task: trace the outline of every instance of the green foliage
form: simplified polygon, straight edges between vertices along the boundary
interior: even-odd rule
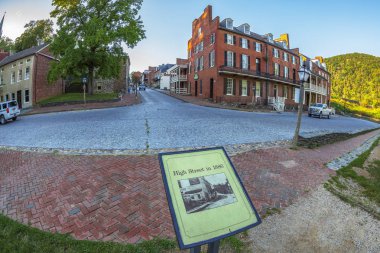
[[[335,108],[336,110],[340,112],[356,114],[362,116],[371,118],[377,120],[375,119],[380,120],[380,107],[374,108],[370,108],[363,106],[361,106],[356,103],[352,103],[349,101],[344,100],[340,99],[332,99],[331,102],[331,106]]]
[[[104,0],[53,0],[52,4],[55,9],[51,13],[51,17],[57,19],[58,31],[50,47],[51,52],[61,60],[53,64],[48,77],[49,81],[53,81],[70,75],[77,76],[81,73],[88,73],[89,79],[89,93],[92,93],[93,87],[93,80],[95,71],[98,76],[102,78],[117,78],[126,55],[123,50],[123,43],[132,48],[141,40],[145,38],[142,22],[138,14],[141,8],[142,0],[116,0],[112,1]]]
[[[102,252],[113,253],[141,253],[145,252],[150,253],[154,253],[165,252],[176,248],[176,244],[173,240],[157,239],[143,242],[135,245],[106,242],[79,241],[75,240],[68,235],[57,234],[53,234],[46,232],[20,224],[0,214],[0,252],[5,253],[17,252],[22,253],[38,253],[42,252],[57,253],[61,252],[70,253],[90,253]]]
[[[354,102],[363,107],[380,108],[380,57],[377,57],[365,54],[355,53],[351,54],[340,55],[325,59],[329,71],[332,77],[332,98],[350,100]]]
[[[43,20],[31,21],[29,23],[24,26],[25,30],[21,35],[20,37],[16,38],[15,43],[15,49],[17,52],[39,45],[39,43],[48,43],[51,41],[53,34],[53,21],[49,19],[48,19]]]
[[[14,44],[13,40],[7,37],[4,37],[4,36],[0,38],[0,49],[4,49],[7,53],[8,52],[12,50],[14,50]]]

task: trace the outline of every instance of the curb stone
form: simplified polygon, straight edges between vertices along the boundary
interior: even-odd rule
[[[374,142],[379,138],[380,138],[380,134],[379,134],[372,137],[367,140],[360,146],[352,151],[345,154],[340,157],[335,159],[327,164],[327,167],[332,170],[336,171],[348,165],[354,160],[358,158],[359,156],[365,152],[370,149]]]

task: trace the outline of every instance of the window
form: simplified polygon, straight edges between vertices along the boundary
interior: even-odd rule
[[[234,36],[230,34],[227,34],[226,37],[226,43],[230,45],[234,45]]]
[[[261,43],[256,43],[256,52],[261,52],[262,50],[261,45],[262,47]]]
[[[230,67],[234,67],[234,53],[231,51],[227,51],[227,66]]]
[[[19,69],[18,72],[18,81],[19,83],[22,79],[22,69]]]
[[[12,93],[12,100],[15,100],[15,93]]]
[[[256,97],[261,97],[261,84],[258,80],[256,83],[255,92]]]
[[[279,76],[280,74],[280,65],[278,63],[274,63],[274,75]]]
[[[260,59],[258,58],[256,58],[256,70],[259,74],[261,72],[261,68]]]
[[[226,27],[229,29],[233,29],[233,21],[230,19],[228,19],[226,23]]]
[[[25,103],[28,103],[30,100],[29,94],[29,90],[25,90],[24,93],[24,97]]]
[[[16,81],[16,73],[14,72],[12,72],[11,77],[11,84],[14,84]]]
[[[246,55],[242,54],[241,57],[241,68],[247,70],[249,69],[249,57]]]
[[[30,67],[26,67],[25,72],[25,80],[29,80],[30,76]]]
[[[199,52],[203,51],[203,41],[201,41],[199,45]]]
[[[215,52],[214,50],[210,53],[209,58],[209,62],[210,68],[214,67],[215,65]]]
[[[241,96],[247,96],[247,85],[248,87],[247,83],[247,80],[242,80],[241,92]]]
[[[0,78],[0,85],[4,84],[3,75],[1,75]]]
[[[204,67],[203,62],[204,64],[203,56],[201,56],[199,65],[199,69],[200,71],[204,69]]]
[[[199,66],[199,58],[196,58],[195,61],[195,72],[198,72]]]
[[[284,69],[284,76],[285,78],[289,78],[289,71],[288,67],[285,66]]]
[[[288,87],[286,86],[284,86],[284,94],[283,94],[286,99],[288,98]]]
[[[284,57],[284,61],[286,61],[287,63],[288,59],[288,55],[285,51],[283,57]]]
[[[26,60],[27,63],[31,61],[30,57],[29,59]]]
[[[13,63],[12,68],[16,67],[16,64],[14,64]]]
[[[247,39],[243,38],[241,40],[241,44],[242,48],[248,49],[249,48],[249,44]]]
[[[210,37],[211,44],[214,44],[215,42],[215,33],[214,33],[212,34],[211,35],[211,39]]]
[[[6,94],[6,98],[5,101],[9,101],[9,94]]]
[[[200,28],[199,26],[198,32],[198,36],[200,36],[202,32],[201,26]]]
[[[226,95],[233,95],[233,79],[229,78],[227,78],[226,89]]]
[[[200,79],[200,93],[198,94],[202,95],[203,91],[202,79],[201,81]]]
[[[273,48],[273,55],[275,58],[279,58],[279,50],[275,48]]]
[[[20,60],[19,65],[22,65],[23,63],[23,61],[21,61]]]
[[[292,64],[294,64],[295,66],[296,62],[296,57],[294,56],[292,56]]]

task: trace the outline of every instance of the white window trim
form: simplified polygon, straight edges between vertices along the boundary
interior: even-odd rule
[[[261,52],[261,43],[257,43],[256,41],[256,50],[255,48],[256,52]],[[259,49],[259,50],[258,51],[258,49]]]
[[[248,39],[244,38],[242,38],[242,48],[247,49],[248,49]]]
[[[242,54],[242,69],[247,70],[248,70],[249,66],[249,59],[248,55]],[[244,62],[245,64],[245,65],[243,64]],[[245,62],[244,60],[245,57]]]
[[[29,94],[28,98],[29,96],[29,101],[26,101],[26,91],[28,90],[24,90],[24,103],[28,103],[26,104],[30,103],[30,90],[28,89]]]
[[[213,50],[210,54],[210,68],[214,67],[215,65],[215,50]]]
[[[227,34],[227,44],[230,45],[234,45],[234,39],[233,35],[229,34]]]
[[[230,51],[227,51],[227,66],[230,67],[234,67],[234,52]],[[229,56],[231,56],[230,58],[230,62],[229,60]],[[229,64],[230,63],[232,64]]]
[[[241,96],[249,96],[247,95],[248,93],[248,81],[246,80],[242,80],[242,89],[241,94],[242,92]],[[245,94],[243,94],[243,89],[244,83],[245,81]]]
[[[234,87],[233,83],[234,83],[232,78],[227,78],[227,82],[226,86],[227,84],[226,91],[226,95],[233,95],[233,90],[234,89],[233,85]],[[231,90],[230,94],[228,91],[229,89],[229,85],[231,85]]]
[[[256,82],[255,92],[256,98],[258,97],[262,97],[260,96],[261,94],[261,83],[257,81]]]

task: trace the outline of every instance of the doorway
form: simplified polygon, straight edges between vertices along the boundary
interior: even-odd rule
[[[195,96],[198,96],[198,83],[199,82],[195,81]]]
[[[22,109],[22,91],[20,90],[18,91],[17,92],[17,102],[20,109]]]
[[[212,77],[210,80],[210,94],[209,99],[210,97],[212,100],[213,96],[214,91],[213,93],[214,87],[214,80]]]

